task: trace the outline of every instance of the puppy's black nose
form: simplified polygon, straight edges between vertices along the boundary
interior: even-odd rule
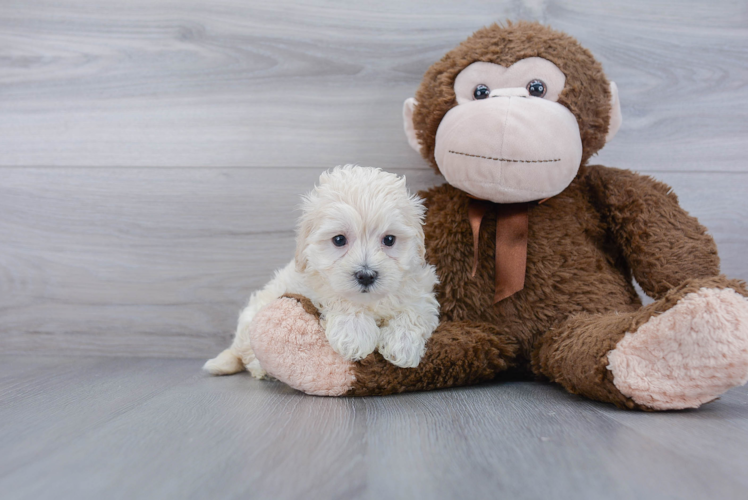
[[[376,281],[378,274],[376,271],[368,270],[361,270],[354,273],[354,277],[355,277],[358,283],[364,287],[368,287]]]

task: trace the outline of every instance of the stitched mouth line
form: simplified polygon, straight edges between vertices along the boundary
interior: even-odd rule
[[[448,152],[452,154],[460,155],[477,158],[486,159],[497,161],[509,162],[532,163],[541,163],[558,162],[562,160],[559,158],[555,159],[543,160],[524,160],[501,158],[491,157],[471,154],[449,150]]]

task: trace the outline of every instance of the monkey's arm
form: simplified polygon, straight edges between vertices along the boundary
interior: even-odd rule
[[[356,379],[347,395],[358,396],[379,395],[471,385],[495,379],[499,375],[516,364],[516,357],[519,350],[519,344],[515,338],[493,325],[486,323],[463,321],[457,322],[443,321],[436,329],[426,344],[425,353],[415,368],[401,368],[386,361],[380,353],[376,352],[354,365],[353,372]]]
[[[719,275],[719,259],[715,242],[698,221],[679,206],[677,197],[669,186],[650,177],[637,174],[630,171],[600,166],[590,166],[586,175],[592,201],[608,226],[608,231],[619,248],[634,277],[647,294],[656,299],[660,298],[669,290],[678,286],[690,278],[701,278]]]
[[[416,368],[400,368],[386,361],[380,353],[373,353],[357,363],[346,360],[332,349],[319,323],[319,314],[308,299],[297,295],[283,297],[273,302],[258,313],[250,336],[256,357],[271,376],[307,394],[334,396],[353,396],[376,395],[468,385],[492,379],[514,364],[519,347],[516,339],[492,325],[473,322],[442,322],[426,344],[426,352]]]

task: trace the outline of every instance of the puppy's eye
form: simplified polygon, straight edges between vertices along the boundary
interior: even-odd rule
[[[332,240],[333,244],[337,247],[342,247],[346,245],[347,241],[346,237],[343,235],[337,235],[332,238]]]
[[[478,84],[474,90],[474,98],[478,100],[484,99],[488,98],[490,93],[490,89],[484,84]]]
[[[392,247],[395,243],[396,237],[393,235],[387,235],[383,238],[382,242],[385,246]]]

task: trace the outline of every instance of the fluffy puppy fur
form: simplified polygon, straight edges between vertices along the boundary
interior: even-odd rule
[[[423,227],[425,209],[421,199],[407,192],[405,178],[373,168],[347,165],[323,173],[317,186],[303,199],[302,212],[298,227],[296,257],[285,267],[277,271],[273,279],[262,289],[252,294],[248,305],[241,314],[234,340],[230,348],[205,364],[204,369],[215,375],[232,374],[246,369],[259,379],[266,374],[255,357],[249,341],[249,334],[253,318],[264,306],[285,294],[298,294],[309,298],[320,311],[322,326],[333,349],[347,360],[361,360],[377,349],[390,362],[400,367],[416,367],[425,351],[425,344],[438,323],[438,305],[433,289],[438,280],[434,268],[426,263]]]

